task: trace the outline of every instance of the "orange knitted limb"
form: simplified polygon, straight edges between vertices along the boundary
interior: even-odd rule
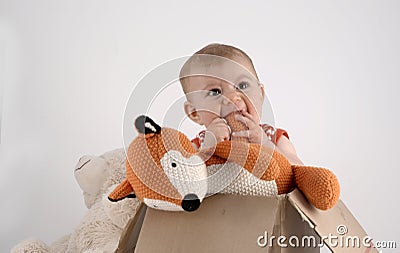
[[[216,147],[213,155],[226,159],[229,162],[233,162],[244,167],[248,171],[253,174],[257,177],[264,180],[275,180],[279,176],[280,166],[280,160],[274,159],[271,155],[272,151],[265,147],[261,145],[257,144],[252,144],[241,142],[222,141],[218,143]]]
[[[296,184],[292,168],[292,166],[288,160],[281,154],[278,151],[274,150],[273,157],[273,158],[276,162],[280,172],[279,171],[279,176],[280,177],[276,178],[276,182],[278,190],[278,194],[283,194],[291,192],[296,186]]]
[[[257,163],[265,159],[265,150],[257,148],[253,148],[253,145],[247,148],[236,143],[237,141],[246,143],[249,140],[245,137],[232,137],[233,147],[231,152],[227,147],[217,148],[216,151],[217,155],[226,159],[230,159],[242,165],[246,160],[244,167],[258,177],[265,180],[275,179],[278,190],[278,194],[290,193],[296,186],[304,193],[310,202],[316,207],[323,210],[329,209],[335,205],[339,197],[340,189],[338,181],[335,175],[328,170],[321,168],[317,168],[302,166],[292,166],[285,157],[275,150],[273,152],[272,157],[270,156],[271,150],[266,150],[270,153],[267,157],[268,163],[268,168],[257,166]],[[233,112],[226,117],[227,122],[233,132],[243,131],[248,129],[244,123],[236,119],[237,115],[242,116],[240,112]],[[256,162],[257,156],[255,155],[259,155],[261,159]],[[235,148],[238,151],[234,152]]]
[[[340,192],[340,186],[336,176],[329,170],[322,168],[302,166],[300,165],[294,165],[292,166],[295,177],[295,180],[298,187],[304,194],[306,196],[310,203],[314,205],[317,209],[325,210],[329,209],[335,205],[339,198]]]
[[[227,116],[225,118],[229,127],[230,127],[232,133],[235,132],[243,131],[244,130],[248,130],[248,127],[243,122],[239,121],[235,118],[237,114],[239,117],[243,117],[243,115],[239,112],[234,112],[232,113],[231,113]],[[248,138],[246,137],[238,137],[232,136],[230,140],[235,141],[248,142]]]
[[[133,193],[133,189],[131,186],[131,185],[127,179],[126,179],[118,185],[111,193],[108,198],[112,201],[118,201],[124,198]]]

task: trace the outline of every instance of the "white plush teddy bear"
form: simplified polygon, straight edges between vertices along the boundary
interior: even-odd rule
[[[127,198],[118,202],[110,202],[107,195],[121,182],[125,179],[125,153],[123,149],[118,149],[106,153],[100,156],[83,156],[79,161],[75,168],[74,174],[77,181],[83,191],[85,203],[89,210],[77,227],[72,233],[61,238],[49,246],[40,240],[33,238],[25,240],[14,247],[10,253],[48,253],[52,252],[56,253],[101,252],[114,252],[118,245],[120,237],[124,228],[129,220],[134,217],[141,203],[137,198]]]

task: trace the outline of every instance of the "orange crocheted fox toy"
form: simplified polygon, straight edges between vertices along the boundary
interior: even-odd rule
[[[126,178],[109,196],[110,201],[117,201],[134,194],[149,207],[165,210],[177,210],[193,211],[199,208],[201,202],[206,196],[217,193],[222,193],[261,196],[273,196],[290,192],[296,187],[301,190],[311,204],[319,209],[326,210],[334,206],[339,198],[340,187],[336,176],[329,170],[322,168],[298,165],[291,165],[288,160],[274,149],[258,144],[248,143],[243,139],[235,139],[218,143],[214,149],[197,152],[192,145],[191,141],[182,133],[174,129],[161,127],[148,117],[141,116],[136,119],[135,124],[139,134],[130,145],[127,153],[126,172]],[[237,131],[246,127],[234,120],[234,116],[230,115],[226,118],[232,130]]]

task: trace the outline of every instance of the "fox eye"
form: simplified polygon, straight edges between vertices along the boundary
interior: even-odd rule
[[[243,90],[247,88],[248,88],[249,84],[248,82],[243,81],[241,82],[237,85],[237,87],[238,89]]]
[[[209,90],[208,95],[211,96],[217,96],[221,94],[222,93],[220,89],[217,88]]]
[[[172,164],[171,162],[171,165],[174,169],[177,165],[177,164],[173,162]]]

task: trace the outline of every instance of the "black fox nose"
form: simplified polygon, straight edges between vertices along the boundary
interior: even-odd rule
[[[182,207],[184,210],[189,212],[194,211],[198,209],[200,205],[200,201],[197,195],[195,194],[189,194],[185,195],[182,201]]]

